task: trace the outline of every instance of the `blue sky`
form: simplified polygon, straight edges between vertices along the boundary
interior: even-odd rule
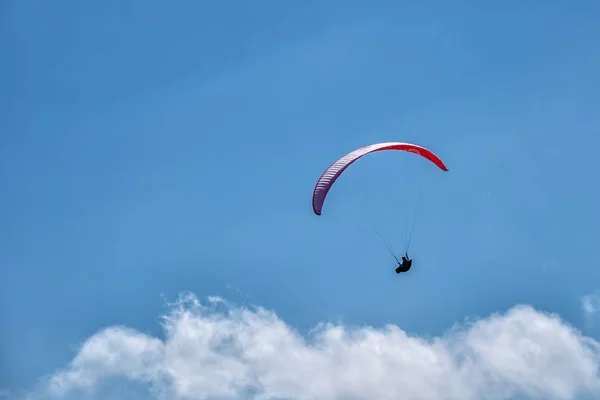
[[[523,303],[556,314],[593,338],[599,332],[585,324],[580,298],[599,289],[600,273],[594,256],[600,236],[595,160],[600,140],[598,52],[600,5],[592,1],[484,2],[341,2],[182,2],[170,7],[161,2],[131,0],[84,4],[80,2],[4,1],[0,45],[7,57],[0,65],[0,313],[0,387],[17,394],[34,388],[38,379],[70,364],[80,344],[106,326],[125,326],[161,339],[160,317],[181,292],[191,292],[200,298],[219,296],[233,302],[261,305],[303,334],[322,321],[381,326],[390,322],[413,336],[436,337],[466,317],[485,317]],[[410,273],[398,276],[388,255],[356,229],[349,209],[350,199],[364,200],[363,217],[382,224],[388,238],[394,239],[403,197],[403,182],[422,191],[411,253],[416,263]],[[403,141],[421,144],[435,151],[451,170],[444,174],[409,154],[377,154],[354,164],[332,189],[321,217],[313,216],[310,201],[315,180],[334,159],[358,147],[382,141]],[[397,200],[384,206],[384,190]]]

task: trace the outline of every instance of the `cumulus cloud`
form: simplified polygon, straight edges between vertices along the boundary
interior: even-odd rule
[[[149,386],[154,397],[168,399],[282,399],[311,400],[360,399],[371,400],[454,399],[458,400],[532,398],[571,400],[587,395],[597,398],[600,394],[600,379],[598,373],[600,354],[598,343],[584,336],[555,315],[539,312],[528,306],[518,306],[504,313],[457,325],[441,336],[428,339],[409,335],[398,326],[370,327],[352,327],[327,323],[320,324],[307,336],[301,335],[272,312],[259,307],[250,308],[234,305],[213,296],[203,303],[191,295],[185,295],[163,319],[164,338],[155,337],[123,327],[112,327],[102,330],[85,341],[70,364],[50,377],[43,391],[54,398],[91,392],[107,386],[116,379]]]

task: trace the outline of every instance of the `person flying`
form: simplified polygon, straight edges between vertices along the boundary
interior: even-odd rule
[[[407,272],[409,271],[412,265],[412,261],[408,256],[407,251],[401,258],[401,262],[398,263],[398,267],[395,270],[396,273]]]

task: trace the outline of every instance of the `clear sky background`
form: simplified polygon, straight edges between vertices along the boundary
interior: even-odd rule
[[[547,399],[596,398],[600,392],[599,328],[594,324],[600,276],[596,254],[600,240],[600,193],[596,162],[600,125],[600,3],[593,1],[439,1],[167,2],[127,0],[101,2],[9,0],[0,5],[0,398],[140,398],[243,399],[259,394],[273,398],[312,399],[529,398],[538,394]],[[438,154],[450,169],[446,174],[410,153],[378,153],[355,163],[333,188],[320,217],[313,215],[310,202],[314,182],[332,161],[357,147],[383,141],[406,141],[426,146]],[[375,224],[400,248],[404,214],[419,205],[410,251],[416,262],[409,274],[395,275],[393,259],[355,225]]]

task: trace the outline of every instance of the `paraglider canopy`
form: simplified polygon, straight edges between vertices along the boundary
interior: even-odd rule
[[[444,171],[448,171],[448,169],[439,157],[430,150],[424,147],[413,144],[398,142],[386,142],[365,146],[343,156],[330,165],[321,176],[317,182],[314,189],[312,199],[312,204],[313,210],[316,215],[321,215],[323,206],[328,193],[332,186],[341,174],[353,163],[360,158],[371,153],[386,150],[396,150],[410,152],[421,156],[427,159]]]

